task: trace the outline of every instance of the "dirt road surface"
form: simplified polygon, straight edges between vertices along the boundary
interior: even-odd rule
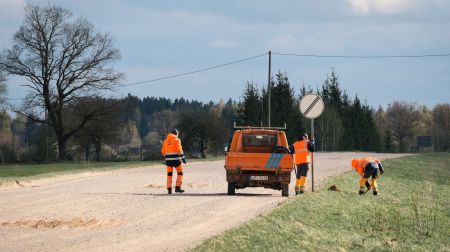
[[[166,172],[163,165],[95,173],[86,173],[33,181],[18,181],[20,186],[13,187],[7,186],[0,187],[0,251],[183,251],[193,247],[203,240],[236,226],[274,208],[287,198],[281,196],[281,191],[259,188],[238,189],[236,197],[226,195],[227,186],[225,178],[224,161],[213,162],[191,162],[185,168],[184,194],[167,195],[165,187]],[[315,158],[315,171],[316,185],[328,177],[350,170],[350,160],[354,157],[363,157],[368,153],[316,153]],[[381,160],[401,156],[393,154],[373,154]],[[293,183],[290,184],[290,194],[293,195]],[[357,177],[355,172],[355,193]]]

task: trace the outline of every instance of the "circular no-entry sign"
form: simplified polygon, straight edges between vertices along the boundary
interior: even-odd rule
[[[319,117],[322,113],[324,109],[324,103],[322,99],[319,95],[312,94],[308,94],[308,95],[303,96],[301,100],[299,105],[301,113],[307,118],[312,119]]]

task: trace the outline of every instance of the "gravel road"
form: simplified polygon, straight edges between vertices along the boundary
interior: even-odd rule
[[[203,240],[236,226],[274,208],[287,198],[281,196],[281,191],[259,188],[238,189],[235,197],[226,195],[227,186],[225,178],[224,161],[196,162],[188,163],[184,170],[185,179],[183,187],[187,193],[181,194],[167,195],[165,187],[166,172],[163,165],[103,172],[66,175],[38,180],[24,181],[17,181],[16,186],[4,185],[0,187],[0,251],[163,251],[183,251],[198,244]],[[368,153],[347,153],[316,153],[314,157],[316,185],[328,177],[350,170],[350,160],[354,157],[365,157]],[[372,154],[381,160],[402,156],[398,154]],[[292,182],[289,194],[294,195]]]

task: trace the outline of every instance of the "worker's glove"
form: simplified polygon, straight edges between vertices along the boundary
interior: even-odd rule
[[[185,158],[183,158],[182,161],[185,165],[187,163]]]

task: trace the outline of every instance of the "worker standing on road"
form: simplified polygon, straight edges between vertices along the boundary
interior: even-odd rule
[[[360,175],[359,186],[360,186],[359,193],[361,195],[365,194],[368,190],[373,189],[373,195],[378,195],[378,190],[377,179],[380,175],[384,173],[384,169],[380,161],[372,157],[368,156],[368,157],[360,159],[352,159],[352,165],[353,169]],[[371,176],[371,182],[369,185],[368,180]],[[367,191],[365,191],[365,187],[367,187]]]
[[[177,178],[176,183],[175,192],[181,193],[185,192],[181,188],[183,177],[183,168],[181,162],[186,164],[186,160],[182,148],[181,141],[178,137],[179,133],[177,129],[173,129],[171,133],[168,134],[166,139],[165,139],[162,147],[161,152],[164,157],[167,168],[167,186],[168,194],[172,194],[172,181],[173,169],[175,166],[177,173]]]
[[[311,152],[315,152],[315,147],[314,140],[309,141],[308,134],[304,133],[300,139],[294,143],[291,149],[291,153],[294,154],[294,158],[296,167],[296,178],[295,191],[296,195],[304,193],[305,187],[307,183],[307,174],[310,168],[311,162]]]

